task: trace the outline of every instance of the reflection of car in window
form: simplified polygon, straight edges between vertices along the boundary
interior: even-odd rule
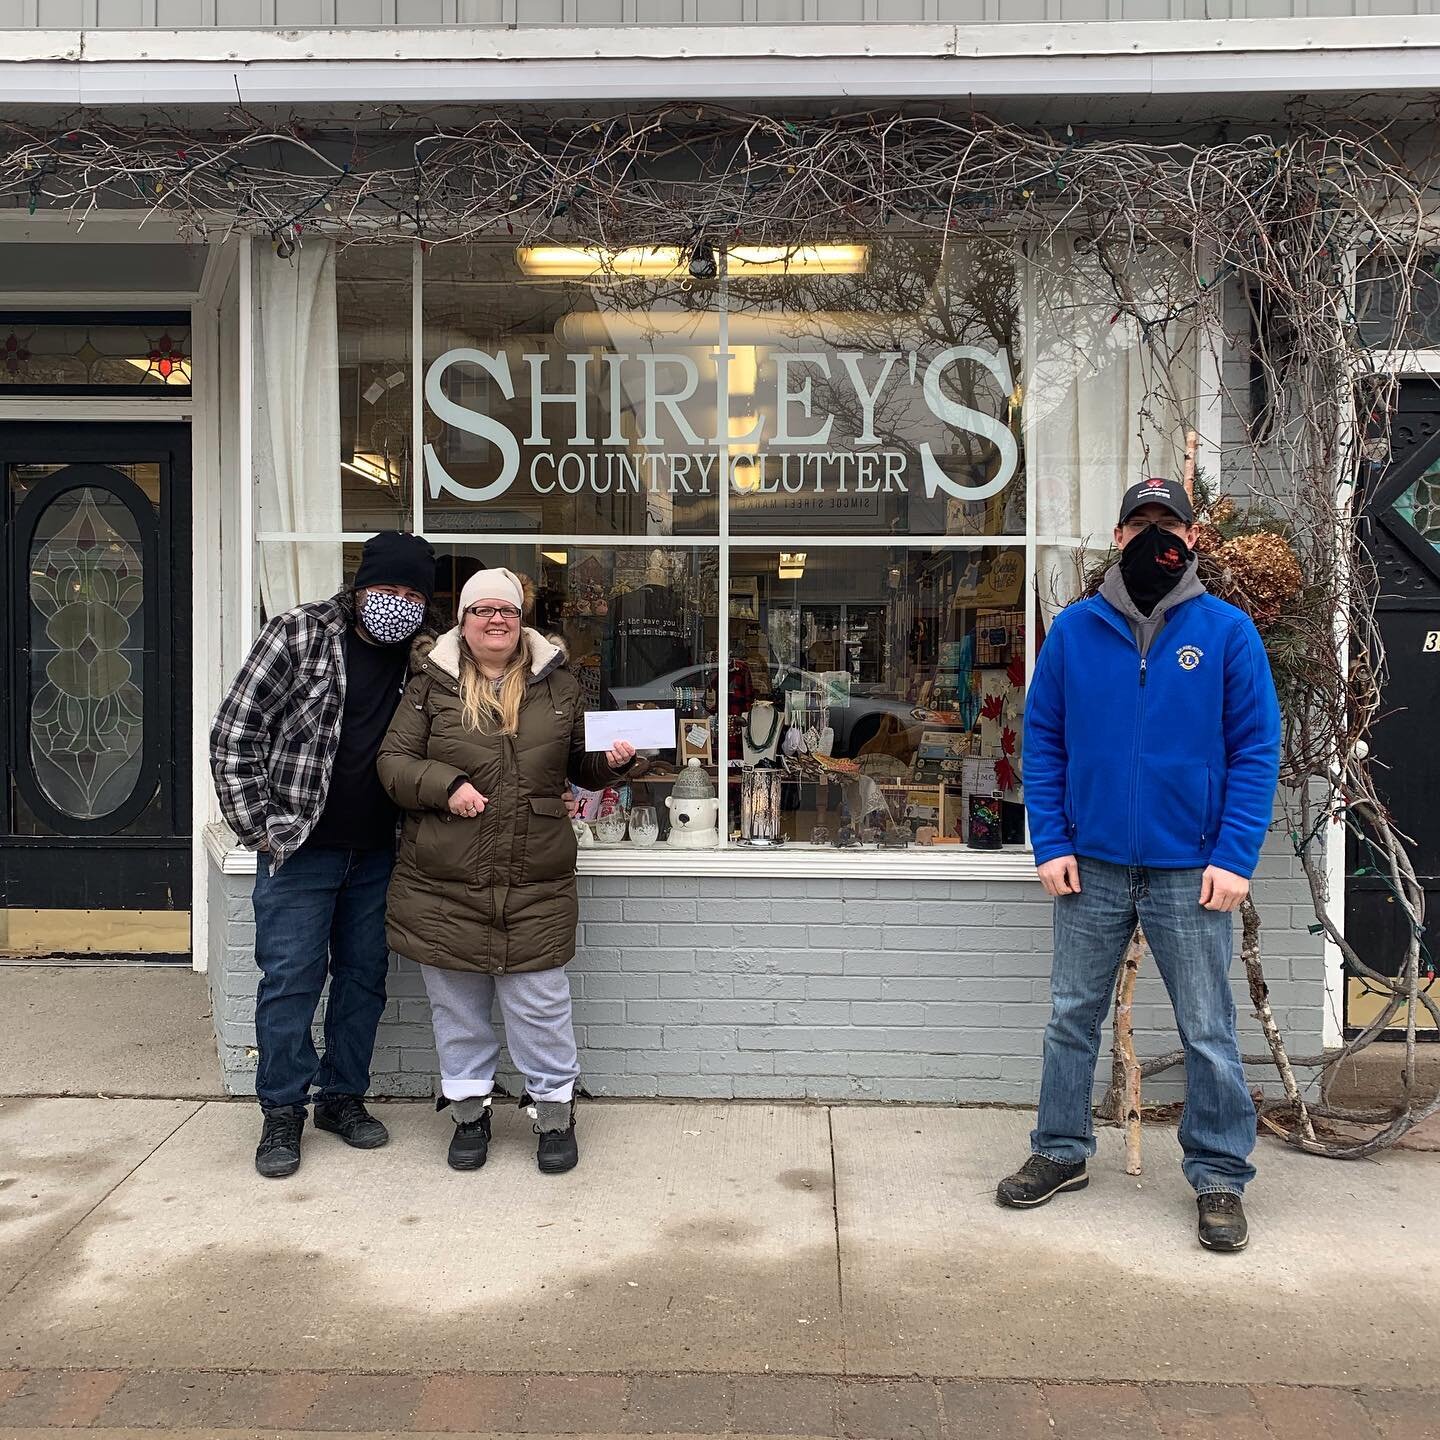
[[[918,726],[912,702],[884,696],[866,694],[852,687],[848,705],[834,705],[827,708],[828,722],[835,731],[834,755],[853,759],[863,745],[881,730],[885,715],[893,716],[903,729]],[[713,702],[719,666],[711,664],[668,672],[642,684],[613,688],[611,693],[617,706],[628,709],[638,704],[666,708],[676,707],[676,689],[686,689],[699,698],[700,706],[694,713],[716,713]],[[785,693],[793,691],[824,692],[827,687],[824,675],[788,666],[777,666],[768,670],[773,699],[783,711]]]

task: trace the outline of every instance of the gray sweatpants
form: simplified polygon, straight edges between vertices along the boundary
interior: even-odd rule
[[[569,1101],[579,1072],[568,975],[563,967],[542,971],[495,975],[449,970],[422,964],[441,1070],[442,1094],[453,1102],[486,1096],[492,1093],[501,1045],[492,1020],[493,1003],[498,999],[508,1050],[534,1101]]]

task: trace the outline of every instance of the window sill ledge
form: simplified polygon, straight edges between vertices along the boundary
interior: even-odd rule
[[[799,878],[874,877],[956,880],[1037,880],[1033,857],[1028,847],[1010,846],[998,851],[973,851],[960,846],[914,847],[902,850],[846,849],[798,844],[769,848],[731,846],[724,849],[675,849],[663,844],[638,848],[629,844],[581,849],[576,870],[580,876],[690,876]],[[256,854],[239,846],[224,824],[211,824],[205,828],[205,845],[213,865],[225,875],[251,875],[256,871]]]

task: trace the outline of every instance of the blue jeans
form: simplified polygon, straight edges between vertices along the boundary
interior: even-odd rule
[[[395,857],[392,850],[354,850],[301,847],[272,876],[267,855],[259,853],[253,895],[256,932],[256,960],[261,972],[255,1015],[258,1051],[256,1094],[263,1107],[305,1105],[313,1086],[319,1097],[367,1093],[377,1027],[385,1004],[388,949],[385,934],[386,892]],[[330,989],[324,1024],[325,1056],[319,1058],[310,1031],[328,973]]]
[[[1185,1053],[1186,1100],[1179,1130],[1185,1178],[1197,1192],[1226,1191],[1240,1194],[1256,1172],[1248,1160],[1256,1140],[1256,1116],[1239,1055],[1233,999],[1228,981],[1233,947],[1233,915],[1200,907],[1201,870],[1168,870],[1121,866],[1081,857],[1078,861],[1081,893],[1055,898],[1051,1020],[1046,1030],[1038,1124],[1031,1136],[1032,1151],[1069,1164],[1094,1155],[1092,1095],[1102,1024],[1109,1011],[1119,966],[1138,918],[1170,997]]]

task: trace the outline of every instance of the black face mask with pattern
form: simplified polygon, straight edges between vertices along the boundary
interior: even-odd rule
[[[1120,557],[1120,568],[1127,592],[1142,614],[1149,616],[1160,601],[1174,589],[1186,572],[1195,555],[1182,537],[1152,523],[1125,546]]]
[[[425,619],[425,605],[384,591],[370,590],[365,593],[360,609],[359,619],[365,630],[374,640],[383,645],[403,643],[418,632]]]

